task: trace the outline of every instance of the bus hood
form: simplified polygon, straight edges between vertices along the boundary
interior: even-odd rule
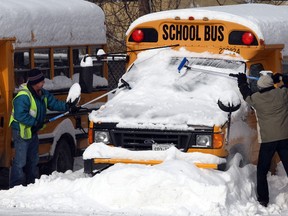
[[[247,109],[247,106],[239,92],[236,79],[229,76],[229,73],[237,73],[241,71],[234,69],[225,70],[225,65],[222,64],[220,69],[213,64],[209,65],[215,68],[212,73],[205,73],[192,70],[182,71],[178,71],[179,64],[184,56],[189,58],[198,57],[211,59],[211,61],[222,58],[228,59],[233,57],[221,55],[217,55],[206,53],[199,54],[189,52],[183,49],[178,51],[167,49],[151,50],[140,53],[137,59],[128,71],[124,74],[123,78],[129,83],[132,89],[119,89],[113,97],[103,106],[98,110],[92,112],[89,116],[90,121],[97,122],[110,122],[117,123],[117,127],[126,128],[169,129],[186,130],[193,129],[193,125],[201,125],[205,126],[222,125],[227,121],[227,113],[220,110],[217,104],[218,99],[227,104],[233,104],[240,103],[242,104],[239,110],[233,113],[232,118],[237,118],[244,115]],[[219,71],[219,75],[214,73]]]

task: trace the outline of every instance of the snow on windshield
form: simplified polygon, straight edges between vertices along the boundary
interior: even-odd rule
[[[193,130],[193,125],[202,125],[207,126],[220,125],[226,122],[228,114],[219,109],[217,103],[219,99],[224,103],[236,104],[242,101],[242,107],[232,116],[245,116],[245,111],[247,107],[238,89],[236,79],[231,77],[227,74],[223,76],[223,69],[219,68],[214,68],[214,72],[218,70],[220,75],[188,70],[184,74],[178,72],[178,63],[170,60],[176,57],[180,59],[184,57],[193,57],[220,58],[220,55],[213,55],[206,52],[201,54],[192,53],[187,51],[183,48],[177,51],[169,49],[154,50],[146,51],[138,54],[138,58],[130,69],[123,77],[130,85],[132,89],[119,89],[114,97],[97,111],[93,111],[88,118],[95,122],[117,122],[119,127],[168,129]],[[240,71],[231,69],[229,72],[237,73]],[[232,58],[227,56],[227,59]]]

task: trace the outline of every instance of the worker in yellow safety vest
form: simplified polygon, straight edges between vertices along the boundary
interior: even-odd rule
[[[54,111],[68,111],[71,105],[56,99],[53,95],[43,88],[45,82],[44,80],[44,76],[40,70],[36,69],[33,69],[28,72],[28,82],[22,85],[22,87],[13,100],[13,107],[9,125],[12,127],[12,135],[15,151],[15,157],[14,157],[10,174],[10,188],[11,188],[17,185],[26,185],[34,182],[38,175],[37,165],[39,160],[38,151],[39,142],[37,132],[44,127],[44,123],[45,121],[47,108]]]

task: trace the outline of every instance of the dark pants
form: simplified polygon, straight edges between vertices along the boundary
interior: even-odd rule
[[[16,130],[12,129],[12,135],[14,144],[15,152],[15,157],[14,157],[10,175],[10,186],[11,188],[17,185],[26,185],[35,182],[35,178],[38,177],[38,170],[37,165],[39,160],[38,151],[39,142],[37,134],[32,135],[32,138],[27,140],[21,138],[20,136],[20,132]]]
[[[288,139],[277,141],[266,143],[262,143],[260,149],[257,168],[257,187],[258,201],[263,202],[269,202],[269,192],[267,178],[267,174],[270,168],[271,162],[275,152],[277,152],[282,162],[287,175],[288,175]]]

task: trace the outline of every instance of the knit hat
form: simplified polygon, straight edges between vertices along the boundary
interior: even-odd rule
[[[258,88],[262,89],[266,88],[271,87],[274,85],[273,80],[269,75],[264,75],[262,76],[261,76],[257,82],[257,84]]]
[[[28,74],[28,83],[32,85],[34,85],[44,80],[44,76],[42,72],[40,70],[36,69],[33,69],[29,71]]]

